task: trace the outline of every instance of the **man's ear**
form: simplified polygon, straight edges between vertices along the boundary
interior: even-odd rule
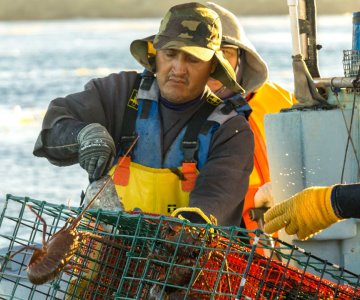
[[[218,60],[214,58],[212,60],[211,70],[210,74],[212,74],[215,70],[218,64]]]

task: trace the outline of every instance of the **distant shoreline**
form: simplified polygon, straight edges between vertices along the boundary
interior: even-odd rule
[[[61,19],[84,18],[145,18],[162,17],[169,7],[188,1],[170,0],[78,0],[0,0],[0,21],[21,20],[44,20]],[[215,2],[230,10],[235,14],[239,16],[252,15],[284,15],[288,14],[288,8],[286,0],[220,0]],[[360,10],[359,0],[316,0],[318,14],[326,15],[351,13],[351,12]],[[207,1],[198,0],[198,2],[204,3]]]

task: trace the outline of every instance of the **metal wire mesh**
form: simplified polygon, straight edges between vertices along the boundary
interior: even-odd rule
[[[21,246],[36,244],[41,247],[43,224],[25,205],[30,204],[47,223],[46,237],[48,239],[63,226],[69,217],[73,217],[80,212],[80,208],[70,208],[32,199],[8,195],[0,219],[0,261],[0,298],[9,299],[214,299],[360,299],[360,275],[352,273],[284,242],[276,239],[274,248],[272,239],[260,231],[248,231],[235,227],[202,226],[163,216],[126,213],[122,212],[90,211],[86,214],[78,228],[79,232],[89,231],[101,236],[83,239],[79,244],[71,262],[73,267],[65,271],[61,271],[56,279],[42,285],[30,284],[25,269],[33,251],[27,250],[10,258],[11,253]],[[260,255],[258,250],[264,250],[267,255]]]
[[[343,60],[344,76],[347,77],[353,77],[360,76],[360,51],[358,50],[344,50],[343,53]]]

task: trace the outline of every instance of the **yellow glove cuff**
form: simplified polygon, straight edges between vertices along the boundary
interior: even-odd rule
[[[331,195],[333,186],[328,187],[314,187],[306,189],[302,195],[304,206],[298,207],[303,211],[300,213],[304,213],[304,218],[308,213],[308,218],[312,219],[319,226],[329,226],[339,220],[334,211],[332,207],[331,199]]]

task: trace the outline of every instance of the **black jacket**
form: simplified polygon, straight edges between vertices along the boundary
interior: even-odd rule
[[[112,74],[107,77],[91,80],[85,87],[84,91],[53,100],[50,104],[44,119],[42,128],[34,149],[34,155],[47,158],[52,163],[61,166],[70,165],[78,162],[77,152],[78,146],[76,139],[78,132],[89,123],[98,123],[105,126],[117,145],[120,137],[125,106],[133,87],[137,74],[136,72],[122,72],[118,74]],[[190,195],[189,206],[201,208],[205,213],[214,215],[218,220],[219,225],[229,226],[231,225],[240,226],[245,195],[248,189],[249,177],[253,167],[253,158],[254,144],[252,132],[244,116],[238,115],[225,122],[214,134],[211,143],[208,158],[198,177],[195,188]],[[189,120],[196,110],[196,106],[178,114],[164,107],[160,107],[163,117],[178,118],[182,127]],[[172,122],[163,122],[167,125]],[[165,127],[163,132],[168,132]],[[169,139],[174,138],[168,135]]]

